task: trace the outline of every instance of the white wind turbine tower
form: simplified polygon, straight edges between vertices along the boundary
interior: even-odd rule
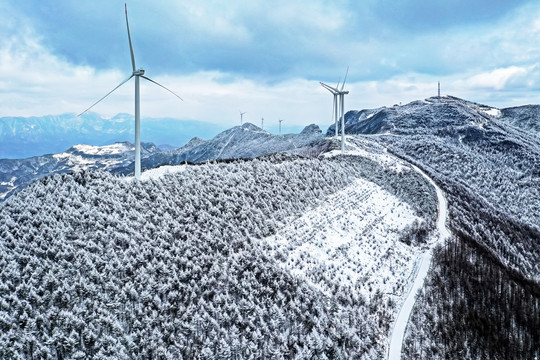
[[[347,66],[346,74],[340,90],[339,87],[339,82],[335,88],[321,82],[320,83],[324,88],[328,90],[334,95],[335,122],[336,134],[337,138],[337,122],[338,117],[341,118],[341,153],[344,154],[345,150],[345,127],[344,100],[344,96],[350,92],[344,90],[344,88],[349,69]]]
[[[284,120],[281,119],[277,121],[279,121],[279,135],[281,135],[281,124]]]
[[[340,80],[339,80],[336,86],[336,88],[332,88],[328,86],[328,88],[326,84],[321,83],[321,85],[331,92],[333,95],[333,101],[332,116],[334,120],[335,126],[335,136],[337,140],[338,138],[338,97],[339,91],[336,90],[339,86]]]
[[[262,117],[261,120],[261,129],[264,130],[264,117]]]
[[[144,75],[146,70],[142,69],[136,69],[134,53],[131,40],[127,11],[127,4],[125,4],[125,10],[126,22],[132,65],[132,72],[131,76],[122,82],[112,90],[88,108],[78,115],[79,116],[83,114],[92,108],[133,77],[135,77],[135,171],[134,171],[136,179],[140,179],[141,171],[141,156],[140,133],[140,93],[139,78],[143,78],[159,86],[168,91],[183,101],[183,99],[171,90]]]

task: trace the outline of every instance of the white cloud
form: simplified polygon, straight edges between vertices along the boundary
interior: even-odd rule
[[[484,72],[473,76],[463,81],[456,82],[456,85],[466,89],[483,89],[504,90],[510,82],[514,84],[519,80],[524,80],[526,75],[530,73],[534,68],[534,66],[526,67],[511,66],[509,67],[496,69],[488,72]]]
[[[540,43],[540,23],[537,19],[538,6],[531,6],[501,23],[476,29],[476,36],[471,39],[471,28],[439,37],[437,33],[419,36],[391,51],[392,42],[383,46],[378,38],[348,33],[350,17],[328,3],[306,1],[293,5],[289,2],[281,1],[271,5],[233,3],[212,8],[211,3],[181,5],[193,14],[192,20],[204,34],[217,34],[243,42],[256,41],[256,31],[247,25],[257,23],[257,17],[267,15],[262,26],[279,28],[281,32],[289,34],[294,44],[307,44],[304,48],[326,57],[342,67],[334,69],[324,67],[316,59],[305,69],[300,69],[305,63],[291,56],[292,66],[299,69],[297,76],[278,82],[257,82],[260,76],[218,71],[196,71],[189,74],[159,75],[148,65],[147,75],[178,93],[186,100],[182,103],[162,89],[142,80],[141,108],[143,116],[191,119],[219,123],[225,126],[239,123],[238,110],[246,111],[245,120],[258,124],[262,116],[268,124],[277,124],[278,119],[285,119],[287,124],[304,125],[317,122],[324,130],[331,121],[332,96],[320,87],[317,80],[336,82],[343,73],[348,61],[352,65],[348,79],[371,79],[363,81],[351,81],[347,86],[351,93],[346,97],[346,109],[371,108],[403,103],[436,95],[437,81],[442,82],[442,92],[499,107],[534,102],[540,86],[540,72],[535,64],[540,55],[535,44]],[[130,72],[112,68],[100,70],[90,66],[77,66],[48,49],[28,24],[17,22],[8,26],[19,28],[15,35],[5,36],[0,46],[0,116],[28,116],[82,111],[127,77]],[[122,112],[133,113],[133,83],[128,83],[97,106],[94,111],[109,116]],[[436,63],[429,71],[418,70],[415,61],[422,56],[428,59],[423,64]],[[438,56],[457,64],[451,71],[443,71],[448,64],[436,65]],[[317,37],[326,32],[344,36],[334,43],[331,36]],[[335,75],[334,79],[318,78],[318,70]],[[307,81],[301,77],[316,72],[317,79]],[[252,16],[251,22],[237,20],[243,16]],[[285,78],[275,73],[276,80]],[[267,31],[258,30],[261,37]],[[447,75],[434,75],[439,71]]]

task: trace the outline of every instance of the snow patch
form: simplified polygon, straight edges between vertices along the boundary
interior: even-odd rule
[[[335,284],[357,288],[366,298],[371,298],[376,292],[398,296],[402,294],[407,277],[411,273],[414,259],[420,251],[399,241],[401,232],[415,221],[422,221],[409,205],[375,184],[363,179],[358,179],[353,183],[341,191],[328,197],[320,206],[307,212],[301,217],[284,227],[275,235],[265,239],[283,261],[282,266],[293,274],[306,279],[315,287],[329,295]]]
[[[189,165],[167,165],[165,166],[161,166],[157,168],[150,169],[143,172],[140,179],[142,181],[146,181],[152,179],[156,179],[160,178],[165,175],[172,174],[185,171]],[[128,176],[123,178],[126,181],[130,181],[134,179],[134,176]]]
[[[134,147],[128,145],[124,143],[116,143],[110,145],[100,146],[96,146],[81,144],[73,146],[74,149],[85,154],[92,155],[116,155],[124,153],[130,151],[134,151]]]
[[[500,118],[502,117],[502,113],[499,109],[495,108],[487,107],[482,107],[481,106],[480,111],[488,115],[496,118]]]

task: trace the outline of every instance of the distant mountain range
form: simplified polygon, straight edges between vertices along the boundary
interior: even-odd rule
[[[59,153],[76,144],[85,144],[101,146],[124,141],[133,141],[134,134],[133,129],[134,116],[127,114],[119,114],[110,119],[104,118],[95,113],[86,113],[78,117],[74,114],[67,114],[36,117],[6,117],[0,118],[0,158],[24,158],[46,154]],[[202,135],[210,137],[224,130],[222,126],[205,122],[180,120],[169,118],[143,118],[141,122],[141,135],[143,141],[152,142],[158,145],[171,145],[175,147],[183,145],[193,137]]]
[[[183,162],[196,163],[219,159],[252,158],[273,153],[286,151],[296,153],[313,150],[312,144],[323,139],[322,131],[315,125],[308,126],[299,134],[289,134],[279,135],[271,134],[252,124],[246,123],[241,126],[234,127],[219,134],[210,140],[204,140],[197,137],[193,138],[183,147],[172,150],[168,147],[160,148],[152,143],[143,143],[142,160],[143,170],[160,166],[179,164]],[[76,145],[63,152],[52,155],[37,156],[24,159],[0,159],[0,200],[4,199],[21,189],[36,179],[55,173],[65,173],[81,169],[102,169],[116,173],[128,175],[133,173],[134,145],[129,142],[123,142],[110,145],[99,146],[85,145]]]

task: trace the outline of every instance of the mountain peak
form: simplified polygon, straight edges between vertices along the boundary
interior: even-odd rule
[[[251,123],[248,122],[244,122],[240,127],[241,129],[245,130],[261,132],[264,132],[264,130],[257,126]]]
[[[314,124],[310,124],[303,129],[300,134],[321,134],[322,132],[322,131],[318,125]]]

